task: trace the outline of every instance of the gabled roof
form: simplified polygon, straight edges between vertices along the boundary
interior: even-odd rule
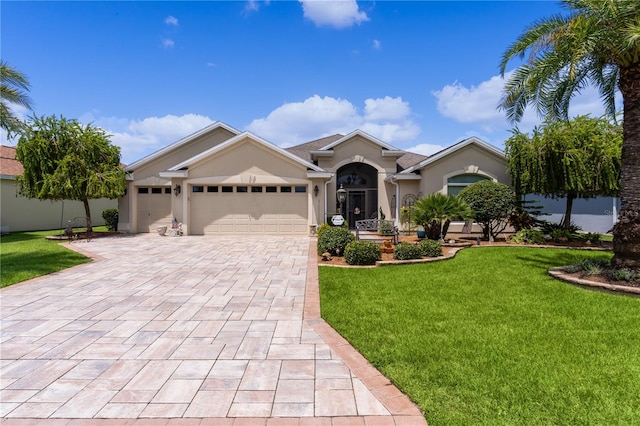
[[[442,158],[462,149],[470,145],[475,145],[486,151],[502,158],[505,158],[504,151],[476,137],[470,137],[440,151],[428,157],[422,161],[400,172],[399,174],[407,174],[423,168],[430,164],[435,162]]]
[[[176,142],[165,147],[127,166],[125,170],[128,171],[134,170],[182,146],[187,144],[197,138],[219,128],[222,128],[236,135],[241,134],[238,130],[229,126],[222,122],[218,121],[181,139]]]
[[[327,151],[332,149],[336,146],[356,136],[360,136],[380,146],[384,149],[391,151],[396,151],[400,152],[402,151],[386,143],[381,140],[358,129],[340,138],[315,151]]]
[[[0,175],[5,176],[10,176],[14,177],[22,174],[24,171],[22,164],[16,159],[16,148],[2,145],[0,148]]]
[[[308,169],[318,172],[324,172],[325,170],[291,153],[286,150],[275,145],[249,132],[246,131],[235,136],[176,165],[168,169],[169,172],[174,172],[188,167],[218,152],[236,144],[247,138],[296,162],[304,166]]]
[[[340,134],[335,134],[298,145],[286,148],[285,149],[289,152],[307,161],[312,161],[311,155],[311,151],[316,151],[329,144],[344,137],[344,135]]]

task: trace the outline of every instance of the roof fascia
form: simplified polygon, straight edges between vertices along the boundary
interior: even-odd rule
[[[392,151],[398,151],[398,149],[358,129],[331,143],[321,148],[320,151],[330,150],[334,147],[355,136],[360,136],[380,146],[385,149]]]
[[[170,145],[163,148],[129,165],[125,167],[125,171],[134,170],[178,148],[207,133],[219,128],[222,128],[236,135],[237,135],[241,132],[220,121],[216,121],[210,125],[187,136]]]
[[[168,178],[188,178],[189,174],[189,170],[179,170],[175,171],[163,171],[159,173],[160,178],[161,177]]]
[[[252,133],[245,131],[231,138],[226,141],[200,153],[193,157],[168,169],[168,171],[176,171],[189,166],[233,145],[246,138],[258,143],[304,166],[309,169],[316,171],[324,171],[323,169],[307,161],[302,159]]]
[[[505,155],[503,151],[487,143],[476,137],[471,137],[434,155],[426,159],[421,162],[402,171],[400,174],[409,174],[441,159],[470,145],[474,144],[499,157],[504,159]]]

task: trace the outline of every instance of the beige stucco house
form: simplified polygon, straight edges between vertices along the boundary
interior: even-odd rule
[[[17,193],[17,186],[16,177],[23,173],[22,164],[16,160],[15,153],[16,148],[9,146],[0,146],[0,229],[1,233],[58,229],[64,228],[69,221],[78,225],[86,223],[84,206],[82,202],[74,201],[42,201],[21,196]],[[102,210],[117,208],[117,200],[101,199],[94,199],[89,202],[92,215],[92,222],[94,226],[105,225],[102,216]]]
[[[387,219],[398,221],[401,206],[411,204],[421,196],[438,191],[447,194],[455,194],[463,187],[480,179],[509,183],[503,152],[477,138],[472,137],[429,157],[403,151],[359,130],[346,135],[334,135],[289,148],[283,149],[249,132],[241,132],[221,122],[217,122],[129,165],[127,194],[119,200],[119,229],[134,233],[154,232],[158,226],[171,224],[173,217],[182,224],[183,232],[189,235],[220,234],[306,234],[342,209],[342,213],[352,228],[356,220],[377,217],[381,209]],[[340,207],[335,194],[341,186],[347,191],[346,202]]]

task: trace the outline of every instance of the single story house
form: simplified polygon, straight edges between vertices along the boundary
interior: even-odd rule
[[[16,158],[15,152],[17,148],[10,146],[0,146],[0,229],[2,233],[58,229],[64,229],[69,221],[80,224],[86,222],[80,219],[86,217],[82,201],[42,201],[35,199],[31,199],[18,195],[16,177],[23,173],[23,166]],[[117,200],[97,199],[89,202],[92,215],[92,222],[94,226],[105,225],[102,216],[102,210],[117,208],[118,204]]]
[[[128,182],[126,195],[119,199],[119,230],[133,233],[154,232],[158,226],[170,225],[174,218],[182,224],[183,232],[188,235],[223,234],[307,234],[339,211],[352,228],[357,220],[377,217],[380,213],[399,224],[401,206],[411,206],[417,198],[435,192],[455,194],[468,185],[484,178],[509,184],[503,151],[475,137],[471,137],[428,157],[401,150],[360,130],[356,130],[346,135],[337,134],[285,149],[273,144],[250,132],[241,132],[222,122],[217,122],[125,167]],[[346,198],[342,206],[335,195],[340,188],[346,189]]]

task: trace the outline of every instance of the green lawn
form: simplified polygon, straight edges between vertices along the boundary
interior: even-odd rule
[[[49,235],[60,235],[60,230],[47,231],[14,233],[0,237],[0,288],[87,262],[91,259],[63,247],[68,243],[61,244],[60,241],[51,241],[44,238]],[[96,226],[95,230],[103,229]]]
[[[640,299],[588,290],[557,281],[545,275],[547,268],[571,264],[584,257],[611,257],[609,253],[556,249],[494,247],[462,250],[453,260],[425,264],[389,266],[370,269],[320,268],[322,316],[373,364],[421,407],[430,425],[623,425],[640,424]]]

